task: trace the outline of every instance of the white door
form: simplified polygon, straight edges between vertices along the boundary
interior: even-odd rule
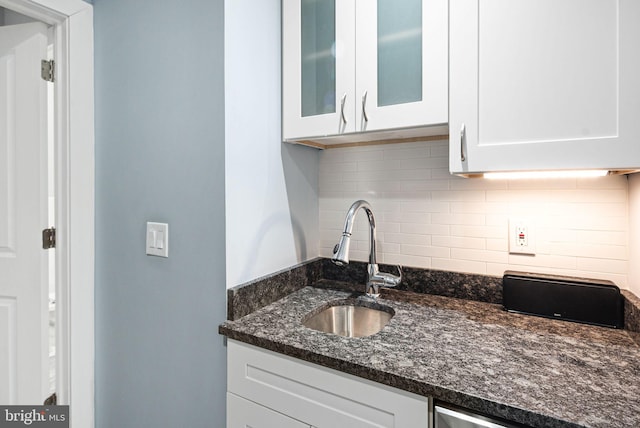
[[[47,175],[46,82],[40,78],[40,61],[46,57],[47,29],[41,22],[0,27],[0,404],[41,404],[47,395],[48,388],[47,359],[48,355],[47,316],[47,252],[42,249],[41,230],[47,227]]]

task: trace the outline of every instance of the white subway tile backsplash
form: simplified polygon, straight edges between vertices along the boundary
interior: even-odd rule
[[[622,202],[608,203],[586,203],[572,204],[573,212],[581,214],[585,211],[589,212],[594,216],[626,216],[628,205],[627,200]]]
[[[486,250],[507,252],[509,247],[508,239],[490,238],[488,238],[484,241],[486,241]]]
[[[508,263],[508,254],[504,252],[483,250],[470,249],[466,248],[451,248],[451,258],[453,259],[477,261],[497,263]]]
[[[431,148],[431,155],[435,158],[439,158],[437,157],[444,158],[448,162],[449,151],[449,147],[448,142],[443,143],[433,142]]]
[[[612,260],[601,258],[577,258],[577,269],[587,272],[608,272],[620,274],[626,274],[628,271],[628,260]]]
[[[431,169],[431,174],[434,179],[451,179],[452,177],[447,166],[445,164],[444,167]]]
[[[548,274],[565,275],[574,275],[566,272],[575,272],[575,270],[566,270],[564,274],[559,272],[554,268],[544,266],[540,267],[524,265],[517,264],[512,262],[513,263],[486,263],[486,275],[502,276],[506,270],[511,270],[524,272]]]
[[[436,213],[449,212],[450,208],[450,204],[446,202],[439,202],[428,200],[417,200],[413,201],[402,201],[398,204],[400,212],[417,212]]]
[[[390,192],[399,191],[401,188],[401,183],[394,181],[381,181],[361,181],[355,182],[356,186],[356,190],[363,193],[374,192]]]
[[[375,149],[370,150],[357,150],[345,151],[342,157],[344,162],[352,162],[354,161],[358,163],[369,161],[378,161],[383,159],[384,154],[384,150]],[[333,149],[328,151],[334,151]]]
[[[480,202],[450,202],[451,213],[471,213],[494,214],[506,215],[510,213],[511,207],[509,203],[491,202],[480,201]]]
[[[544,240],[540,240],[540,241],[537,245],[537,254],[551,254],[571,256],[574,255],[578,255],[578,244],[574,242],[556,242]]]
[[[558,216],[554,218],[556,226],[574,230],[593,231],[609,231],[624,232],[628,231],[627,218],[620,216],[607,216],[594,214],[589,211],[583,211],[582,213],[569,216]]]
[[[431,258],[427,257],[414,256],[410,255],[402,254],[384,254],[382,259],[379,258],[380,261],[387,264],[396,265],[408,266],[427,269],[432,267],[432,262]]]
[[[350,259],[356,261],[365,261],[365,262],[369,260],[369,254],[368,245],[364,250],[353,248],[350,251]]]
[[[418,145],[417,147],[409,148],[404,148],[393,150],[385,150],[383,156],[385,160],[404,159],[411,159],[428,158],[432,157],[432,151],[430,147],[426,145]]]
[[[408,159],[404,159],[400,160],[400,167],[404,169],[429,169],[437,167],[440,167],[448,162],[448,158],[412,158]]]
[[[401,232],[407,234],[437,235],[450,235],[450,226],[446,225],[422,224],[413,224],[410,223],[406,224],[401,224]]]
[[[427,169],[418,169],[408,170],[403,169],[395,171],[394,178],[401,180],[428,180],[432,178],[431,174],[431,170]]]
[[[376,220],[377,231],[383,233],[400,233],[401,228],[401,224],[397,223],[389,222],[379,222]],[[368,230],[367,228],[367,232],[368,234]]]
[[[416,180],[406,181],[401,182],[401,189],[406,192],[425,191],[444,190],[448,190],[449,182],[445,180],[436,180],[433,179],[429,180],[424,180],[420,181]]]
[[[479,238],[464,237],[446,236],[431,236],[431,242],[433,246],[445,247],[454,248],[459,248],[480,249],[482,250],[487,249],[487,239]]]
[[[467,260],[441,259],[432,259],[432,268],[434,269],[458,272],[471,273],[482,274],[486,274],[486,263]]]
[[[575,231],[576,241],[579,243],[604,244],[609,245],[615,245],[626,246],[628,239],[628,234],[624,232],[606,231],[586,231]]]
[[[357,171],[391,171],[400,169],[403,161],[399,160],[384,160],[357,161]]]
[[[607,279],[626,289],[628,280],[628,184],[625,176],[612,176],[595,179],[505,180],[466,179],[449,175],[448,169],[448,143],[444,141],[330,149],[320,152],[320,255],[330,257],[344,225],[344,217],[351,204],[358,199],[369,200],[376,216],[378,236],[378,260],[383,263],[501,276],[506,269]],[[513,255],[508,254],[508,222],[511,217],[527,217],[535,224],[537,235],[537,252],[535,256]],[[358,214],[352,243],[351,260],[368,260],[368,226],[364,214]]]
[[[620,246],[586,243],[578,244],[577,246],[575,254],[581,257],[586,257],[607,259],[628,260],[628,248],[626,245]]]
[[[452,236],[487,238],[504,238],[508,237],[508,227],[500,226],[478,226],[456,225],[451,225],[450,231]]]
[[[429,246],[433,245],[437,246],[439,245],[434,243],[436,236],[426,235],[413,234],[395,233],[385,233],[384,238],[385,242],[391,242],[391,243],[420,245]]]
[[[415,223],[420,224],[425,223],[429,223],[432,216],[438,214],[434,214],[423,212],[408,212],[395,211],[391,212],[383,212],[383,217],[384,221],[402,223]]]
[[[329,193],[341,194],[345,192],[356,191],[357,182],[346,182],[343,180],[336,180],[334,181],[326,181],[321,185],[319,187],[320,191],[328,194]]]
[[[442,201],[459,202],[466,201],[464,202],[473,201],[485,201],[485,191],[476,191],[472,190],[466,191],[456,191],[452,190],[450,191],[436,191],[432,192],[432,200]]]
[[[570,270],[577,269],[577,257],[558,255],[551,255],[538,253],[534,256],[514,254],[510,254],[508,258],[508,263],[516,265],[534,267],[545,268],[568,269]],[[544,270],[536,270],[536,272],[544,272]]]
[[[401,245],[387,242],[382,242],[381,245],[382,245],[381,250],[384,254],[401,254]]]
[[[594,200],[596,200],[600,203],[627,203],[628,195],[627,189],[589,189],[587,190],[581,190],[574,192],[575,196],[574,202],[590,203]]]
[[[413,256],[434,257],[445,258],[450,258],[451,249],[443,247],[425,246],[418,245],[402,244],[400,249],[400,253]]]
[[[460,213],[454,214],[436,213],[432,213],[431,216],[431,220],[433,224],[467,225],[485,225],[486,219],[484,215],[480,214],[466,214]]]
[[[487,214],[485,217],[485,224],[488,226],[493,226],[506,227],[509,223],[509,218],[513,216],[507,214],[508,210],[503,214]],[[527,217],[526,215],[518,217]]]
[[[320,174],[335,173],[341,173],[347,171],[357,171],[358,162],[341,162],[337,161],[331,161],[327,168],[322,170]]]

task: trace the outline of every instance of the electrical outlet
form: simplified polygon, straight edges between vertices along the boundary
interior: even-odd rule
[[[531,220],[522,218],[513,218],[509,220],[509,252],[512,254],[520,254],[535,255],[536,251],[535,246],[535,229]]]

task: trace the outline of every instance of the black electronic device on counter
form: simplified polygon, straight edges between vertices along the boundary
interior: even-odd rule
[[[528,273],[511,271],[505,271],[503,278],[503,303],[506,310],[514,312],[615,328],[624,328],[624,305],[622,296],[618,287],[610,281]]]

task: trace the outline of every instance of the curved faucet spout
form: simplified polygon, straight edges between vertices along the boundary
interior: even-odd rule
[[[352,204],[347,213],[343,232],[340,241],[334,248],[334,254],[331,261],[340,266],[349,264],[349,255],[350,241],[354,224],[355,217],[360,208],[364,209],[368,219],[370,228],[370,249],[369,264],[376,264],[376,229],[374,216],[369,203],[364,200],[358,200]]]
[[[349,263],[349,253],[350,243],[355,217],[358,211],[362,208],[365,212],[369,222],[370,238],[369,240],[370,244],[369,263],[367,269],[367,274],[366,295],[376,298],[379,296],[379,286],[393,287],[397,286],[403,277],[399,267],[400,276],[379,272],[378,266],[376,260],[376,228],[375,219],[370,204],[364,200],[358,200],[352,204],[348,211],[346,216],[344,229],[339,243],[334,247],[332,261],[335,265],[343,266]]]

